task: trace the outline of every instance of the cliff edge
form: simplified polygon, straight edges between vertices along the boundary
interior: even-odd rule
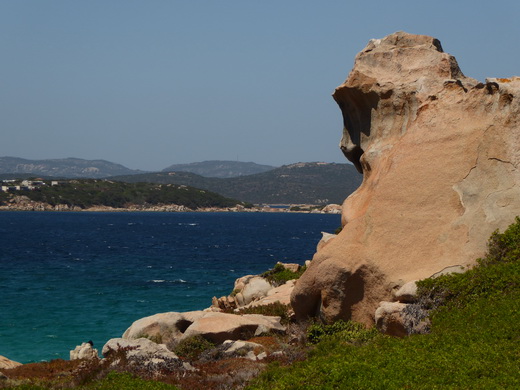
[[[506,228],[520,212],[520,78],[488,79],[483,83],[464,76],[453,56],[443,52],[440,41],[432,37],[398,32],[379,40],[372,40],[356,57],[354,67],[345,82],[335,90],[333,96],[340,108],[345,122],[340,146],[344,154],[364,176],[361,187],[344,201],[342,219],[343,231],[316,253],[309,268],[298,281],[290,299],[297,318],[319,315],[327,321],[350,319],[368,324],[373,324],[375,311],[380,301],[389,300],[393,292],[407,282],[428,277],[445,268],[456,265],[471,266],[486,250],[485,243],[493,230]]]

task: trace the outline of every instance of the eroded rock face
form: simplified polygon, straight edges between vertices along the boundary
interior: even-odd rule
[[[374,324],[374,314],[379,302],[391,300],[391,292],[408,281],[425,278],[447,267],[457,265],[468,266],[485,253],[488,236],[496,229],[505,229],[520,212],[520,78],[502,79],[487,79],[485,84],[464,76],[453,56],[443,52],[439,41],[431,37],[398,32],[379,40],[373,40],[357,55],[354,67],[344,84],[337,88],[333,95],[343,114],[344,131],[340,146],[346,156],[364,175],[363,184],[343,204],[342,219],[343,229],[337,237],[317,252],[308,269],[296,284],[291,301],[297,317],[320,315],[326,320],[351,319],[369,324]]]

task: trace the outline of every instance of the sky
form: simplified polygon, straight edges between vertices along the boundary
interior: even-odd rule
[[[424,1],[190,0],[88,0],[0,0],[0,155],[36,159],[65,158],[102,159],[122,164],[133,169],[160,170],[170,165],[209,160],[238,160],[278,166],[298,162],[347,162],[338,148],[342,130],[341,113],[330,95],[347,77],[356,55],[373,38],[381,38],[396,31],[430,35],[440,39],[445,51],[455,56],[464,74],[482,81],[487,77],[508,77],[520,74],[520,1]]]

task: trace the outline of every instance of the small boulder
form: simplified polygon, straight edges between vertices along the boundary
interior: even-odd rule
[[[267,293],[274,287],[267,280],[259,276],[256,276],[248,280],[241,292],[243,299],[243,304],[246,305],[251,302],[267,296]]]
[[[82,344],[75,347],[75,349],[70,351],[70,360],[86,359],[90,360],[97,359],[99,358],[98,354],[98,350],[93,348],[93,347],[90,341],[86,343],[82,343]]]
[[[406,283],[393,293],[395,300],[402,303],[412,303],[416,301],[417,297],[417,286],[416,281],[411,281]]]
[[[397,302],[381,302],[375,313],[375,318],[376,326],[380,332],[391,336],[404,337],[413,334],[421,334],[428,333],[430,329],[430,323],[427,317],[428,313],[417,304],[409,304]]]

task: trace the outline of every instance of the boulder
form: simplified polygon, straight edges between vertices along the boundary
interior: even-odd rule
[[[254,301],[243,307],[240,309],[252,307],[265,306],[278,302],[285,305],[290,305],[290,297],[296,283],[296,280],[290,280],[285,283],[268,291],[266,296],[258,300]]]
[[[421,334],[428,333],[430,329],[430,322],[427,316],[428,312],[418,305],[408,304],[397,302],[381,302],[375,313],[375,323],[378,330],[383,333],[391,336],[402,337],[413,334]]]
[[[416,281],[411,281],[406,283],[394,292],[394,300],[403,303],[412,303],[416,301],[417,295],[417,286]]]
[[[255,276],[248,279],[243,288],[239,293],[243,299],[242,300],[240,306],[246,305],[255,300],[257,300],[267,295],[268,291],[274,287],[268,281],[260,276]]]
[[[344,201],[342,212],[342,230],[336,238],[319,250],[292,292],[291,303],[298,319],[318,315],[325,320],[350,319],[370,325],[374,323],[374,313],[380,301],[391,301],[394,287],[410,281],[423,279],[444,268],[456,265],[468,267],[484,254],[489,236],[496,229],[504,230],[520,212],[520,78],[488,79],[483,83],[464,76],[454,57],[444,52],[439,41],[433,37],[397,32],[382,39],[372,40],[356,57],[354,67],[345,82],[336,89],[333,96],[342,111],[344,126],[340,147],[344,154],[364,176],[361,186]]]
[[[13,361],[5,357],[0,355],[0,369],[10,369],[15,368],[22,365],[22,364],[15,361]]]
[[[191,324],[204,315],[204,311],[192,311],[183,313],[173,312],[161,313],[140,319],[134,322],[124,333],[122,337],[124,339],[130,340],[142,338],[146,338],[160,344],[162,343],[167,344],[171,341],[180,338]]]
[[[223,355],[227,357],[235,357],[233,356],[243,357],[247,358],[251,360],[262,360],[266,355],[263,349],[265,348],[261,345],[256,343],[239,340],[226,340],[222,345],[223,351]],[[255,355],[255,351],[257,352]]]
[[[75,349],[70,351],[70,360],[86,359],[90,360],[99,358],[98,354],[98,350],[93,348],[92,344],[89,342],[85,343],[82,343],[82,344],[75,347]]]
[[[139,370],[144,370],[150,372],[160,372],[164,370],[173,370],[181,368],[190,370],[193,369],[189,364],[185,363],[174,353],[167,349],[166,345],[155,343],[145,338],[134,339],[132,340],[120,338],[116,338],[108,341],[103,347],[102,352],[106,359],[114,359],[113,364],[120,365],[124,359],[128,365],[134,366]]]
[[[266,316],[254,314],[240,315],[212,312],[206,312],[204,315],[188,327],[180,340],[199,335],[216,344],[220,344],[227,340],[234,340],[247,339],[259,334],[270,332],[285,332],[285,327],[280,324],[280,317]]]

